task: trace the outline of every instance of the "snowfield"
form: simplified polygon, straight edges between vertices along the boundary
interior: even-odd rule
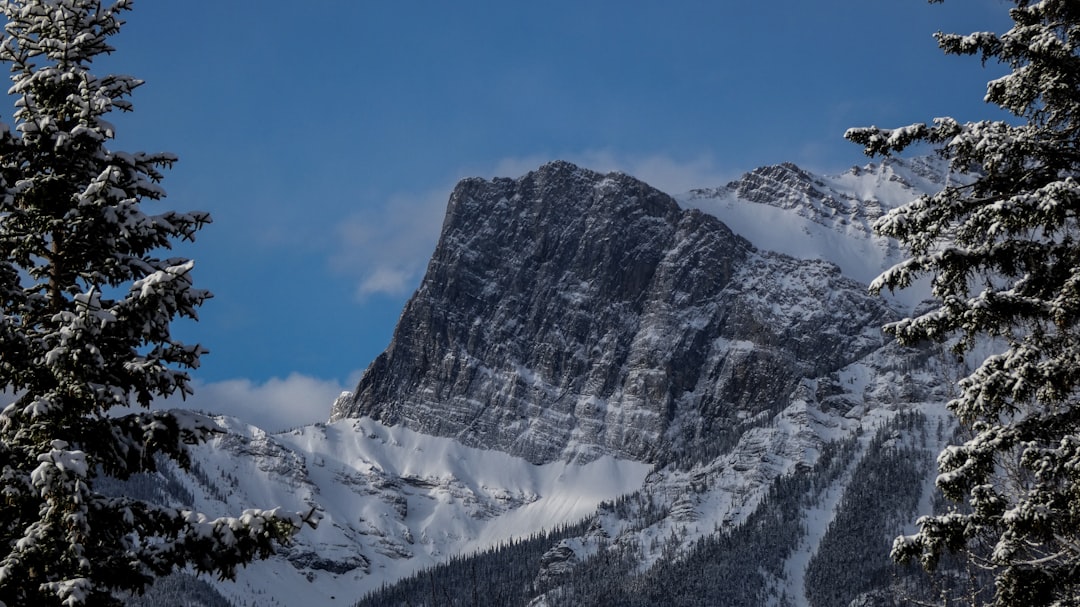
[[[807,605],[806,568],[820,549],[856,471],[877,431],[902,412],[920,412],[939,433],[924,449],[935,453],[943,446],[941,428],[948,426],[944,390],[957,375],[926,357],[892,346],[870,325],[855,337],[865,343],[865,354],[821,376],[804,377],[782,407],[752,415],[739,410],[738,423],[746,426],[728,451],[689,467],[663,467],[617,458],[592,445],[599,458],[569,458],[538,465],[500,451],[468,447],[454,439],[433,437],[401,426],[387,426],[369,417],[348,417],[272,435],[234,418],[217,418],[229,432],[194,450],[191,474],[173,471],[195,497],[195,508],[213,516],[234,514],[248,508],[318,509],[323,517],[318,530],[305,530],[277,557],[250,565],[234,582],[214,582],[221,593],[237,604],[327,606],[352,604],[365,594],[438,563],[596,515],[596,533],[561,541],[560,547],[578,563],[605,549],[636,547],[642,572],[674,554],[688,555],[698,540],[740,527],[760,508],[779,479],[814,468],[829,445],[853,444],[849,460],[806,498],[799,524],[802,536],[790,538],[791,548],[771,582],[770,604]],[[681,205],[712,213],[758,249],[753,255],[818,260],[799,267],[800,276],[767,274],[746,281],[745,301],[782,326],[830,306],[829,281],[842,274],[865,285],[903,256],[896,244],[873,237],[871,225],[877,217],[948,181],[941,165],[925,160],[868,165],[831,178],[812,175],[792,165],[765,166],[722,188],[695,190],[678,198]],[[892,308],[907,314],[930,293],[924,283],[888,298]],[[717,348],[736,361],[754,354],[759,346],[749,340],[720,341]],[[519,364],[507,381],[547,389],[543,373]],[[666,514],[646,524],[637,518],[646,502]],[[923,511],[928,510],[933,477],[928,473],[918,500]],[[629,518],[610,505],[619,497],[632,494]],[[589,409],[614,409],[618,403],[588,396]],[[637,338],[662,343],[669,334],[643,331]],[[567,298],[586,297],[592,287],[584,283]],[[578,452],[575,435],[566,453]],[[346,392],[337,402],[350,402],[352,394]],[[687,324],[707,322],[690,315]]]
[[[301,512],[316,505],[324,516],[317,530],[304,529],[281,557],[254,563],[240,573],[236,582],[216,582],[221,593],[237,604],[256,596],[260,605],[303,605],[313,607],[350,604],[367,592],[457,554],[465,554],[590,516],[600,503],[641,488],[651,465],[605,457],[584,465],[556,462],[538,466],[498,451],[465,447],[451,439],[426,436],[401,427],[388,427],[366,418],[312,425],[274,436],[234,418],[216,418],[230,433],[193,449],[194,474],[178,474],[196,497],[195,508],[212,515],[235,513],[245,508],[278,506]],[[214,489],[226,485],[227,493]]]

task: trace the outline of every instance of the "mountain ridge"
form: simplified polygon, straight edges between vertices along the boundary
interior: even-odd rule
[[[203,511],[266,503],[324,510],[325,524],[270,561],[253,564],[238,582],[215,584],[234,603],[257,594],[262,604],[332,605],[371,592],[365,606],[426,603],[438,578],[442,595],[500,605],[679,604],[822,606],[858,601],[880,606],[910,574],[889,570],[886,544],[912,520],[916,508],[931,508],[932,460],[953,431],[944,403],[959,371],[933,348],[905,349],[883,337],[879,326],[916,306],[925,292],[888,299],[867,296],[866,280],[901,254],[895,244],[871,238],[872,219],[940,183],[934,162],[891,161],[822,177],[787,164],[760,168],[725,186],[670,196],[622,173],[599,174],[558,160],[516,179],[464,179],[451,195],[441,238],[420,287],[403,312],[391,343],[351,392],[334,402],[330,422],[273,435],[226,418],[227,435],[194,450],[195,473],[170,472]],[[713,579],[741,579],[738,589],[708,582]],[[478,587],[477,567],[485,571],[486,596]],[[864,502],[879,508],[865,521]]]
[[[351,402],[338,402],[330,419],[364,415],[475,445],[486,444],[539,463],[561,458],[586,460],[604,453],[653,462],[672,444],[712,440],[711,422],[734,413],[716,408],[732,402],[743,413],[750,405],[777,408],[802,376],[838,369],[881,341],[862,327],[882,325],[894,312],[827,262],[794,259],[759,250],[710,214],[680,208],[674,198],[620,172],[601,175],[560,160],[517,179],[464,180],[451,196],[443,232],[422,285],[407,305],[390,346],[362,377]],[[777,381],[747,387],[740,377],[769,374]]]

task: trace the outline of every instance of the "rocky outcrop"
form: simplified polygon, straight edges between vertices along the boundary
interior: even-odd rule
[[[588,461],[605,454],[647,461],[722,443],[734,430],[785,409],[801,379],[826,376],[881,346],[880,326],[893,314],[882,301],[865,295],[865,286],[843,276],[833,264],[760,251],[709,214],[681,208],[671,197],[625,174],[598,174],[564,162],[552,162],[518,179],[464,180],[453,192],[438,245],[422,284],[405,309],[389,348],[370,365],[352,396],[336,402],[331,419],[366,416],[433,435],[454,437],[467,445],[498,449],[538,463],[561,459]]]
[[[602,175],[557,161],[518,179],[464,180],[450,197],[443,233],[424,280],[402,315],[391,345],[368,369],[354,392],[344,392],[333,405],[333,421],[273,435],[226,417],[218,421],[229,431],[192,450],[192,465],[140,490],[217,515],[262,502],[302,511],[317,505],[324,520],[273,559],[254,564],[239,584],[217,587],[236,604],[272,590],[280,604],[335,605],[404,578],[403,584],[358,604],[419,604],[429,599],[437,577],[446,596],[477,596],[477,579],[491,585],[488,596],[518,596],[499,605],[671,604],[671,598],[732,605],[807,604],[824,589],[842,589],[843,604],[896,595],[893,577],[878,566],[916,507],[929,511],[933,460],[953,431],[944,403],[964,370],[930,347],[914,350],[883,340],[879,327],[897,315],[889,305],[918,310],[922,293],[901,304],[867,296],[865,282],[902,256],[897,244],[871,236],[873,218],[944,183],[934,162],[890,162],[821,177],[787,164],[757,169],[724,187],[694,190],[678,200],[716,214],[682,209],[674,199],[624,174]],[[437,572],[408,576],[438,562],[448,565]],[[830,521],[851,520],[838,535]],[[115,494],[136,495],[133,482]]]

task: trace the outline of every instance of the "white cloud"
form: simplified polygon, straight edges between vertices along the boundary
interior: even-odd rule
[[[655,155],[628,160],[629,169],[619,169],[671,194],[680,194],[695,188],[716,187],[723,186],[739,176],[743,172],[741,168],[735,171],[718,168],[710,156],[703,156],[683,162],[664,156]]]
[[[417,285],[437,241],[446,207],[453,184],[416,194],[401,194],[393,197],[380,207],[362,211],[347,218],[339,225],[337,232],[337,250],[330,259],[332,268],[339,273],[356,277],[358,281],[356,296],[362,300],[373,294],[406,295]]]
[[[212,414],[230,415],[268,431],[273,432],[318,422],[324,422],[329,418],[331,405],[341,392],[354,387],[359,374],[351,376],[347,387],[335,380],[326,380],[294,373],[285,378],[272,378],[260,384],[247,379],[237,379],[205,383],[196,381],[193,387],[195,394],[184,400],[173,397],[155,405],[162,408],[171,407],[202,410]]]
[[[175,396],[153,402],[153,409],[178,408],[200,410],[210,414],[232,416],[269,432],[274,432],[325,421],[329,418],[332,404],[343,391],[354,389],[363,372],[357,371],[348,376],[345,386],[336,380],[327,380],[294,373],[285,378],[272,378],[260,384],[247,379],[237,379],[214,382],[193,381],[194,394],[186,399]],[[5,389],[0,389],[0,409],[13,401],[16,395]],[[136,407],[112,409],[111,413],[119,415],[138,410]]]
[[[414,284],[414,280],[419,269],[414,265],[402,264],[398,267],[377,267],[369,274],[362,279],[356,291],[357,296],[362,299],[370,295],[378,293],[395,294],[405,294]]]

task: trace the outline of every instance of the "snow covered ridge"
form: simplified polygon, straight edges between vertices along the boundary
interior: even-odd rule
[[[758,168],[721,188],[696,189],[676,197],[682,205],[708,212],[759,248],[777,252],[797,258],[826,260],[839,266],[845,275],[867,285],[884,270],[903,259],[904,253],[895,241],[876,237],[872,231],[872,223],[887,212],[923,195],[940,191],[950,180],[947,163],[937,158],[886,159],[880,163],[853,168],[839,176],[816,176],[791,164]],[[891,300],[909,310],[930,293],[925,286],[890,296]]]
[[[956,372],[937,363],[933,352],[902,350],[882,339],[880,325],[918,304],[925,290],[883,300],[866,296],[866,283],[902,256],[895,244],[873,238],[870,225],[886,211],[945,185],[944,167],[930,159],[869,165],[835,177],[815,176],[790,164],[758,169],[720,190],[698,190],[678,199],[713,215],[681,210],[677,201],[624,174],[600,175],[563,162],[552,163],[516,180],[465,180],[451,196],[444,232],[420,289],[408,305],[391,345],[361,380],[354,402],[338,401],[333,417],[364,414],[540,461],[583,461],[612,453],[658,464],[640,491],[600,510],[588,535],[564,540],[541,557],[534,605],[587,604],[666,568],[701,553],[700,541],[740,536],[743,548],[762,543],[747,536],[782,505],[793,527],[774,532],[787,536],[767,559],[774,568],[746,586],[761,585],[749,604],[802,603],[827,595],[830,582],[866,598],[881,590],[830,578],[821,571],[866,572],[831,561],[844,552],[829,522],[854,516],[846,489],[854,484],[895,509],[867,527],[878,542],[904,530],[917,503],[927,507],[931,456],[941,442],[944,394]],[[864,469],[879,427],[907,423],[909,450],[892,460],[915,493],[896,483],[873,485],[882,475]],[[866,543],[864,560],[887,580],[888,547]],[[628,572],[602,564],[635,562]]]
[[[258,596],[259,605],[347,605],[374,588],[456,555],[484,549],[501,542],[579,520],[594,512],[598,504],[640,487],[650,469],[649,465],[604,457],[582,466],[559,462],[538,466],[501,452],[466,447],[453,440],[428,436],[400,427],[388,427],[370,419],[352,419],[271,435],[233,418],[216,418],[229,433],[193,450],[193,472],[169,471],[193,498],[195,508],[208,513],[233,512],[240,506],[318,507],[323,517],[318,528],[297,536],[295,544],[270,561],[252,563],[235,582],[216,582],[219,591],[237,605]]]
[[[941,406],[958,371],[940,362],[934,349],[905,350],[884,339],[879,327],[916,304],[921,294],[886,300],[866,295],[866,282],[900,256],[894,245],[871,238],[870,223],[887,210],[943,184],[935,163],[890,161],[823,178],[789,165],[761,168],[722,188],[693,191],[677,200],[625,174],[602,175],[559,161],[517,179],[464,180],[451,196],[444,231],[423,282],[403,313],[390,348],[372,364],[354,393],[344,394],[333,404],[331,422],[270,436],[235,419],[220,420],[231,432],[196,450],[192,475],[174,474],[202,512],[234,511],[236,506],[322,508],[324,522],[275,559],[250,566],[238,582],[216,585],[234,603],[257,598],[259,605],[340,605],[432,565],[567,524],[585,522],[547,546],[538,538],[513,547],[517,556],[484,575],[492,596],[516,596],[503,604],[579,605],[625,594],[625,604],[667,604],[658,587],[685,596],[723,597],[722,605],[826,605],[860,599],[870,606],[897,578],[888,568],[888,542],[930,505],[931,459],[951,431]],[[445,592],[477,592],[474,560],[440,569]],[[378,595],[370,605],[417,604],[429,600],[433,578],[423,578],[418,595]],[[703,567],[714,569],[709,579],[743,579],[740,589],[686,586]],[[856,519],[860,538],[832,524]],[[865,521],[865,500],[877,500],[874,520]],[[859,566],[842,563],[856,554]]]
[[[673,198],[623,173],[603,175],[563,162],[552,162],[518,179],[464,180],[452,193],[441,238],[419,289],[407,305],[390,346],[363,375],[352,402],[337,402],[331,419],[365,415],[478,446],[501,449],[538,463],[562,459],[586,461],[606,454],[652,462],[712,442],[743,417],[781,409],[800,380],[844,367],[882,344],[880,326],[898,315],[885,300],[867,295],[866,283],[847,276],[823,254],[794,258],[757,247],[715,217],[696,210],[683,210]],[[735,199],[749,217],[773,211],[791,216],[777,225],[819,226],[799,213],[809,199],[798,183],[788,189],[799,194],[777,207]],[[771,181],[732,190],[771,196],[786,192]],[[852,239],[836,230],[821,234],[833,243]],[[807,173],[780,167],[805,181]],[[851,250],[863,260],[861,243]]]

